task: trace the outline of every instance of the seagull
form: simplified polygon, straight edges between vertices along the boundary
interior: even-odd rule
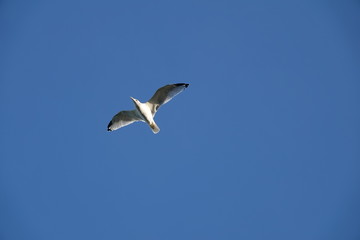
[[[130,97],[134,103],[136,109],[128,111],[122,111],[116,114],[109,123],[107,129],[109,131],[113,131],[137,121],[146,122],[150,127],[154,134],[156,134],[161,130],[154,121],[154,117],[160,106],[168,102],[173,98],[180,93],[190,85],[186,83],[178,83],[164,86],[158,89],[148,102],[142,103],[137,99]]]

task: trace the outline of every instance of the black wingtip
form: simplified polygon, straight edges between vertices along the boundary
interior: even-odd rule
[[[189,85],[190,84],[184,83],[178,83],[173,85],[180,86],[185,86],[186,89]]]
[[[110,128],[111,124],[112,126],[112,121],[110,121],[107,127],[107,131],[110,131],[108,132],[112,131]]]

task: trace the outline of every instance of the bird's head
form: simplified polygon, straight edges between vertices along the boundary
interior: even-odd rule
[[[140,104],[140,101],[132,97],[130,97],[136,106]]]

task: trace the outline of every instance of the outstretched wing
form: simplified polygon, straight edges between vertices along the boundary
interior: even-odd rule
[[[115,115],[109,123],[107,129],[109,131],[113,131],[137,121],[143,121],[143,120],[136,112],[136,110],[133,110],[129,111],[122,111]]]
[[[150,109],[153,115],[154,116],[160,106],[168,102],[174,97],[180,93],[186,88],[187,88],[189,84],[183,83],[177,83],[179,84],[175,84],[167,85],[158,89],[149,101],[146,103]]]

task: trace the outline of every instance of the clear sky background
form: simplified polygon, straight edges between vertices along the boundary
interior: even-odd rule
[[[88,1],[83,0],[51,1],[31,1],[1,0],[0,8],[0,240],[125,239],[206,239],[249,240],[360,239],[360,1]],[[160,86],[179,82],[190,83],[189,88],[159,110],[156,119],[161,131],[155,136],[146,124],[137,123],[110,133],[106,131],[107,124],[118,111],[134,108],[130,96],[146,102]]]

